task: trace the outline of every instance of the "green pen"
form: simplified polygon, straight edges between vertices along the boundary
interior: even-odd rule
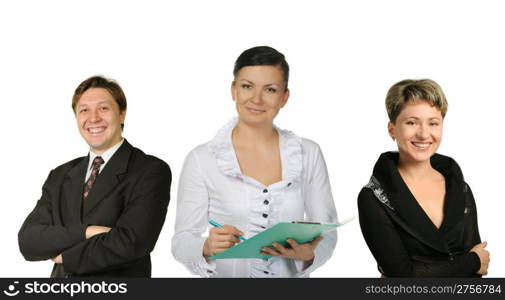
[[[213,220],[209,220],[209,224],[210,224],[215,227],[222,227],[222,225],[218,223]],[[243,241],[244,241],[247,239],[242,236],[238,236],[236,237]]]

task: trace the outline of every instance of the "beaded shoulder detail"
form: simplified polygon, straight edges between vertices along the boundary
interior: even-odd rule
[[[378,200],[389,208],[394,211],[395,210],[384,191],[379,182],[373,175],[370,179],[369,182],[363,187],[371,189],[375,196]]]

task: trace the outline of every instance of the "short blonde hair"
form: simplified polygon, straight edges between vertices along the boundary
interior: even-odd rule
[[[406,103],[410,101],[423,100],[438,108],[444,118],[447,112],[448,107],[448,103],[441,87],[434,81],[430,79],[424,79],[416,80],[406,79],[408,80],[403,80],[393,85],[389,90],[386,97],[386,107],[389,119],[392,123],[394,123]]]

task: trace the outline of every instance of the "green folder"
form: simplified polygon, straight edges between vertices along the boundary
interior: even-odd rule
[[[285,246],[289,245],[285,241],[290,238],[300,244],[309,242],[326,232],[333,230],[341,224],[332,224],[302,223],[304,222],[296,223],[281,222],[240,243],[222,252],[212,256],[208,259],[224,259],[247,258],[258,258],[263,259],[270,258],[270,255],[265,255],[260,253],[263,247],[271,247],[273,242],[277,242]]]

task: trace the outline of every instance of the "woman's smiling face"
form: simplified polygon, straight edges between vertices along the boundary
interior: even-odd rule
[[[286,88],[282,69],[278,66],[264,65],[259,66],[247,66],[240,69],[231,87],[232,97],[236,104],[239,120],[253,126],[271,125],[278,112],[286,103],[289,96],[289,92]]]
[[[411,162],[423,162],[430,159],[433,154],[435,154],[441,142],[443,133],[443,118],[440,109],[431,105],[428,101],[422,100],[407,101],[394,123],[390,122],[388,126],[389,135],[396,140],[400,155],[404,161]]]

